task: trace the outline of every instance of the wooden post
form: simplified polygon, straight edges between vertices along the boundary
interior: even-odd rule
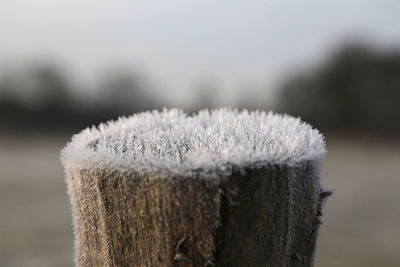
[[[247,113],[221,109],[210,113],[203,111],[191,118],[176,110],[140,114],[99,128],[87,130],[75,136],[63,151],[62,155],[73,212],[75,236],[75,260],[77,266],[312,266],[321,213],[321,202],[328,193],[321,190],[319,164],[325,152],[323,137],[306,124],[290,117],[263,113]],[[211,130],[213,139],[207,139],[207,129]]]

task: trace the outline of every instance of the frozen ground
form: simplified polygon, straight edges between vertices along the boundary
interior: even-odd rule
[[[326,203],[324,222],[320,232],[316,262],[316,266],[400,266],[400,180],[400,142],[383,142],[328,137],[327,142],[328,155],[323,165],[323,183],[327,189],[336,189],[336,194]],[[0,136],[0,266],[72,266],[72,239],[71,220],[68,200],[63,179],[63,172],[59,159],[59,152],[66,142],[68,138],[54,137],[18,138]]]

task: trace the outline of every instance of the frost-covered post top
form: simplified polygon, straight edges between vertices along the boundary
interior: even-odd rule
[[[201,176],[212,177],[219,177],[230,174],[234,169],[256,168],[268,165],[282,165],[295,166],[310,162],[319,164],[326,152],[323,136],[309,125],[296,118],[286,115],[282,115],[257,111],[253,112],[224,109],[219,109],[211,111],[203,110],[191,116],[178,109],[165,109],[161,111],[144,112],[94,127],[86,129],[72,137],[71,142],[62,150],[62,160],[66,170],[86,170],[101,169],[134,172],[141,174],[150,173],[160,176],[168,175],[191,176],[194,172]]]

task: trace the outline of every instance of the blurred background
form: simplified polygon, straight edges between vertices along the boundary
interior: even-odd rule
[[[225,106],[283,112],[300,117],[322,131],[326,137],[328,153],[322,166],[324,188],[336,190],[325,206],[324,222],[320,232],[315,266],[400,266],[400,52],[400,2],[395,0],[297,1],[197,1],[189,0],[105,1],[47,0],[41,1],[1,0],[0,8],[0,266],[72,266],[73,238],[69,205],[59,153],[72,135],[89,126],[144,110],[178,107],[190,113],[202,108]]]

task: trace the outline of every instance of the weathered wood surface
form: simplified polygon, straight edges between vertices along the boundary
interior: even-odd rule
[[[76,171],[67,175],[73,211],[75,234],[75,259],[77,266],[312,266],[318,229],[320,224],[321,202],[324,195],[319,183],[319,170],[311,162],[299,168],[270,166],[259,169],[247,169],[245,173],[235,172],[229,177],[219,182],[212,179],[189,177],[177,177],[161,178],[114,172],[98,171]]]

